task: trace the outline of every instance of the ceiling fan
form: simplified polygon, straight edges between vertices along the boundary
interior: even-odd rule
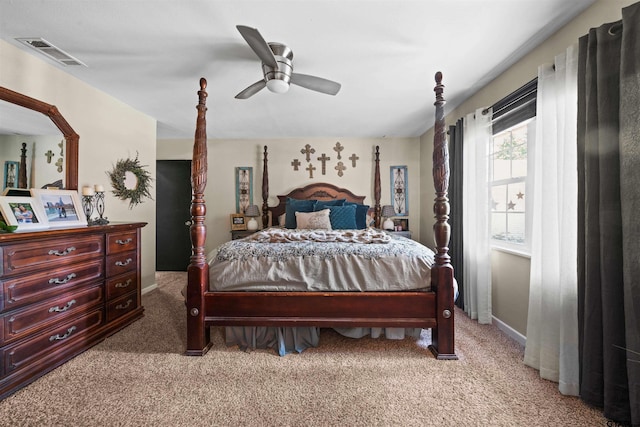
[[[251,85],[236,95],[235,99],[248,99],[266,86],[273,93],[284,93],[288,91],[290,84],[294,84],[315,91],[331,95],[337,95],[342,85],[333,81],[310,75],[293,73],[293,51],[287,46],[280,43],[271,42],[267,43],[257,29],[237,24],[237,28],[245,40],[262,62],[262,66],[264,78]]]

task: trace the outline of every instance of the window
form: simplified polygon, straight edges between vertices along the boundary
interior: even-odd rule
[[[533,156],[528,156],[532,151],[535,140],[535,101],[537,93],[537,80],[533,80],[493,106],[493,115],[492,119],[493,137],[489,151],[491,198],[490,203],[491,231],[492,247],[528,253],[530,246],[530,222],[527,213],[532,210],[527,195],[531,193],[528,170],[533,170],[530,164]]]

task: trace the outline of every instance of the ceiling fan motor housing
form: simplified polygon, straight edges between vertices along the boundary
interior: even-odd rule
[[[288,90],[292,72],[293,72],[293,64],[292,66],[293,52],[289,47],[280,43],[272,42],[268,44],[274,54],[278,67],[277,69],[266,64],[262,63],[264,78],[270,91],[278,93],[283,93]]]

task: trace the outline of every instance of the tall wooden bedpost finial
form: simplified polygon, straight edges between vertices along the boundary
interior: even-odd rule
[[[436,305],[437,327],[432,330],[432,343],[430,347],[438,359],[457,359],[454,349],[454,278],[448,250],[450,235],[450,227],[448,223],[450,207],[447,194],[449,182],[449,155],[445,129],[444,108],[445,101],[443,95],[442,72],[437,72],[435,76],[436,84],[434,90],[436,96],[435,107],[434,143],[433,154],[433,177],[436,196],[434,204],[434,211],[436,222],[433,229],[436,248],[435,264],[432,269],[431,278],[431,285],[436,294]]]
[[[206,100],[208,95],[206,91],[207,81],[201,77],[198,94],[199,100],[197,107],[197,115],[192,162],[191,177],[192,193],[190,234],[192,246],[192,252],[189,265],[187,269],[188,277],[186,305],[187,309],[187,355],[201,355],[207,352],[211,345],[209,328],[204,326],[204,317],[205,311],[203,294],[208,289],[209,269],[205,254],[206,228],[205,224],[206,206],[204,198],[204,192],[207,182],[207,167]]]
[[[381,209],[380,202],[381,196],[380,173],[380,157],[379,146],[375,146],[375,158],[374,181],[374,210],[375,228],[381,228]]]
[[[268,156],[267,147],[265,144],[263,155],[263,167],[262,190],[262,197],[263,201],[262,210],[262,220],[263,228],[267,228],[268,224],[268,205],[269,189],[268,164]],[[277,218],[272,218],[272,225],[277,225]]]

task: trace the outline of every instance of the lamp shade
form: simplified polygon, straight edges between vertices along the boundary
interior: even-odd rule
[[[382,217],[386,217],[387,218],[395,216],[395,211],[392,205],[384,205],[382,208],[381,215]]]
[[[260,214],[259,209],[257,205],[250,205],[246,208],[245,212],[245,216],[250,217],[258,217]]]

